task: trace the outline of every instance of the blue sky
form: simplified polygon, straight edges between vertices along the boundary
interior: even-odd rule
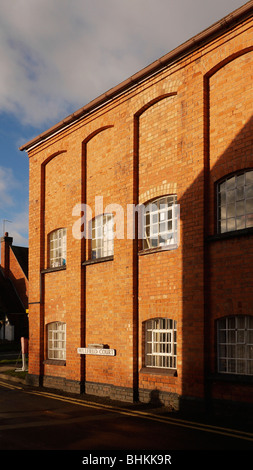
[[[15,245],[28,246],[29,164],[27,153],[19,151],[19,147],[101,94],[132,75],[233,11],[247,2],[238,0],[66,0],[0,0],[0,149],[0,232],[8,231]]]

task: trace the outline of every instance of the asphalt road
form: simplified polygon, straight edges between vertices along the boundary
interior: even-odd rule
[[[90,452],[96,452],[121,451],[167,453],[174,451],[204,451],[213,456],[212,451],[240,451],[253,451],[253,432],[241,426],[236,428],[219,424],[212,424],[208,422],[178,418],[162,409],[152,409],[148,407],[123,404],[104,403],[98,400],[88,400],[80,396],[68,396],[57,392],[53,392],[42,389],[30,388],[24,384],[8,382],[0,377],[0,449],[5,451],[22,450],[55,450],[62,451],[77,450],[90,456]]]

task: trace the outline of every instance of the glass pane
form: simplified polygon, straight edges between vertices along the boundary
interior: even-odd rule
[[[166,214],[163,210],[161,213],[160,211],[160,222],[164,221],[166,218]]]
[[[252,330],[248,330],[248,341],[247,339],[248,344],[249,344],[253,345],[253,332]]]
[[[172,214],[172,210],[171,209],[167,211],[167,218],[168,220],[172,220],[173,215]]]
[[[220,227],[221,233],[222,233],[226,232],[227,228],[226,227],[226,220],[221,220],[220,223]]]
[[[228,231],[232,231],[235,230],[236,226],[235,228],[235,219],[233,218],[229,219],[227,221],[227,229]]]
[[[253,171],[249,171],[248,172],[247,171],[245,175],[246,181],[246,185],[253,184]]]
[[[229,317],[227,323],[228,328],[231,329],[235,329],[236,323],[235,324],[236,320],[235,317]]]
[[[168,222],[162,222],[164,223],[160,223],[159,226],[159,230],[160,234],[162,231],[162,233],[168,231]]]
[[[164,209],[167,205],[167,203],[165,198],[161,198],[158,203],[159,209]]]
[[[246,200],[246,213],[248,214],[252,214],[253,212],[253,199],[248,199],[250,200]]]
[[[226,217],[226,206],[221,206],[220,209],[220,219],[225,219]]]
[[[244,186],[245,179],[245,175],[243,173],[242,175],[238,175],[237,178],[236,182],[237,186],[237,187],[242,186]]]
[[[253,185],[248,185],[250,186],[246,186],[245,190],[246,188],[245,195],[246,193],[246,198],[252,198],[253,196]]]
[[[245,327],[245,317],[243,316],[239,316],[238,315],[236,324],[238,329],[243,329],[244,331]]]
[[[253,347],[252,345],[249,345],[248,347],[247,345],[246,356],[248,359],[253,359]]]
[[[238,328],[237,333],[237,343],[244,343],[245,341],[245,330],[239,330]]]
[[[152,225],[152,229],[151,233],[154,234],[158,234],[158,224],[154,224]]]
[[[161,246],[165,245],[167,241],[166,237],[164,237],[160,235],[159,234],[158,242],[159,246]]]
[[[151,223],[153,224],[157,224],[158,222],[158,213],[153,213],[155,214],[151,214]]]
[[[230,178],[226,181],[226,187],[227,191],[235,187],[235,176]]]
[[[236,361],[231,359],[228,362],[228,372],[233,373],[237,372],[236,371]]]
[[[230,204],[228,205],[227,206],[227,218],[234,217],[235,217],[235,206],[234,204]]]
[[[145,223],[144,221],[145,225],[150,225],[150,214],[145,214]]]
[[[253,227],[253,215],[247,215],[246,218],[246,227],[249,228],[249,227]]]
[[[158,246],[158,238],[152,238],[150,241],[150,246],[153,247],[153,248]]]
[[[244,215],[245,211],[245,204],[244,200],[242,201],[240,201],[236,203],[236,214],[237,216]]]
[[[225,192],[221,192],[220,195],[220,203],[221,205],[225,205],[226,203],[226,194]]]
[[[238,188],[237,187],[236,194],[236,200],[238,201],[243,200],[245,196],[244,193],[244,188],[243,186]],[[249,188],[251,188],[250,186]]]
[[[253,361],[247,361],[247,374],[249,375],[253,375]]]
[[[222,372],[226,372],[227,368],[227,361],[225,359],[221,359],[219,363],[219,371]]]
[[[237,230],[244,229],[245,227],[245,217],[243,216],[241,217],[237,217],[236,220],[236,228]]]
[[[143,249],[147,249],[150,248],[150,242],[146,239],[144,239],[143,242]]]
[[[245,374],[245,370],[246,372],[245,368],[246,364],[245,361],[238,360],[237,363],[237,373],[240,374]]]
[[[221,345],[220,348],[220,357],[225,357],[226,355],[226,346],[225,345]]]
[[[233,190],[229,191],[227,191],[227,204],[230,204],[235,202],[235,191]]]
[[[221,193],[222,191],[224,195],[225,194],[226,188],[226,181],[222,183],[219,185],[219,189]]]

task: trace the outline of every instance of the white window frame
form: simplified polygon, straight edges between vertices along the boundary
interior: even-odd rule
[[[177,322],[174,320],[166,318],[156,318],[145,321],[145,367],[153,368],[176,369],[177,367]]]
[[[146,250],[159,248],[162,249],[173,249],[179,247],[179,206],[177,203],[177,195],[167,195],[156,199],[145,204],[144,209],[143,234],[143,249]]]
[[[234,315],[236,316],[229,316],[221,318],[217,322],[217,363],[218,372],[222,374],[253,375],[253,316]]]
[[[66,323],[57,321],[47,324],[47,355],[48,359],[55,360],[66,360]]]
[[[66,264],[66,239],[67,233],[66,228],[62,228],[54,231],[50,233],[49,238],[49,264],[50,268],[57,267],[65,266]]]
[[[91,259],[98,259],[114,255],[114,218],[113,214],[102,214],[92,219],[92,229],[91,252]]]
[[[242,230],[248,228],[253,227],[253,170],[245,170],[228,176],[217,184],[217,217],[218,233],[224,233],[232,231]]]

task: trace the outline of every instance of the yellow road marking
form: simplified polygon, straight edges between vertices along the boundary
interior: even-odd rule
[[[13,390],[17,389],[21,389],[22,390],[23,388],[16,385],[15,385],[5,382],[0,381],[0,385],[5,387],[6,388],[13,389]]]
[[[138,417],[149,420],[173,425],[216,434],[252,441],[253,443],[253,433],[237,430],[206,424],[185,420],[163,416],[157,416],[143,411],[133,410],[128,410],[124,408],[109,406],[111,405],[100,404],[86,401],[81,399],[66,397],[48,392],[27,392],[37,395],[42,396],[53,399],[89,408],[99,409],[103,409],[114,413],[118,413],[127,416],[134,417]]]
[[[22,390],[27,393],[64,402],[78,405],[83,407],[101,410],[106,410],[110,412],[117,413],[125,416],[138,417],[152,421],[188,428],[200,431],[208,432],[250,441],[253,441],[253,433],[237,430],[196,422],[165,416],[157,416],[144,411],[133,410],[129,410],[125,408],[115,407],[110,405],[95,403],[76,398],[66,397],[48,392],[32,391],[27,391],[23,389],[23,387],[0,381],[0,385],[1,385],[12,390]]]

